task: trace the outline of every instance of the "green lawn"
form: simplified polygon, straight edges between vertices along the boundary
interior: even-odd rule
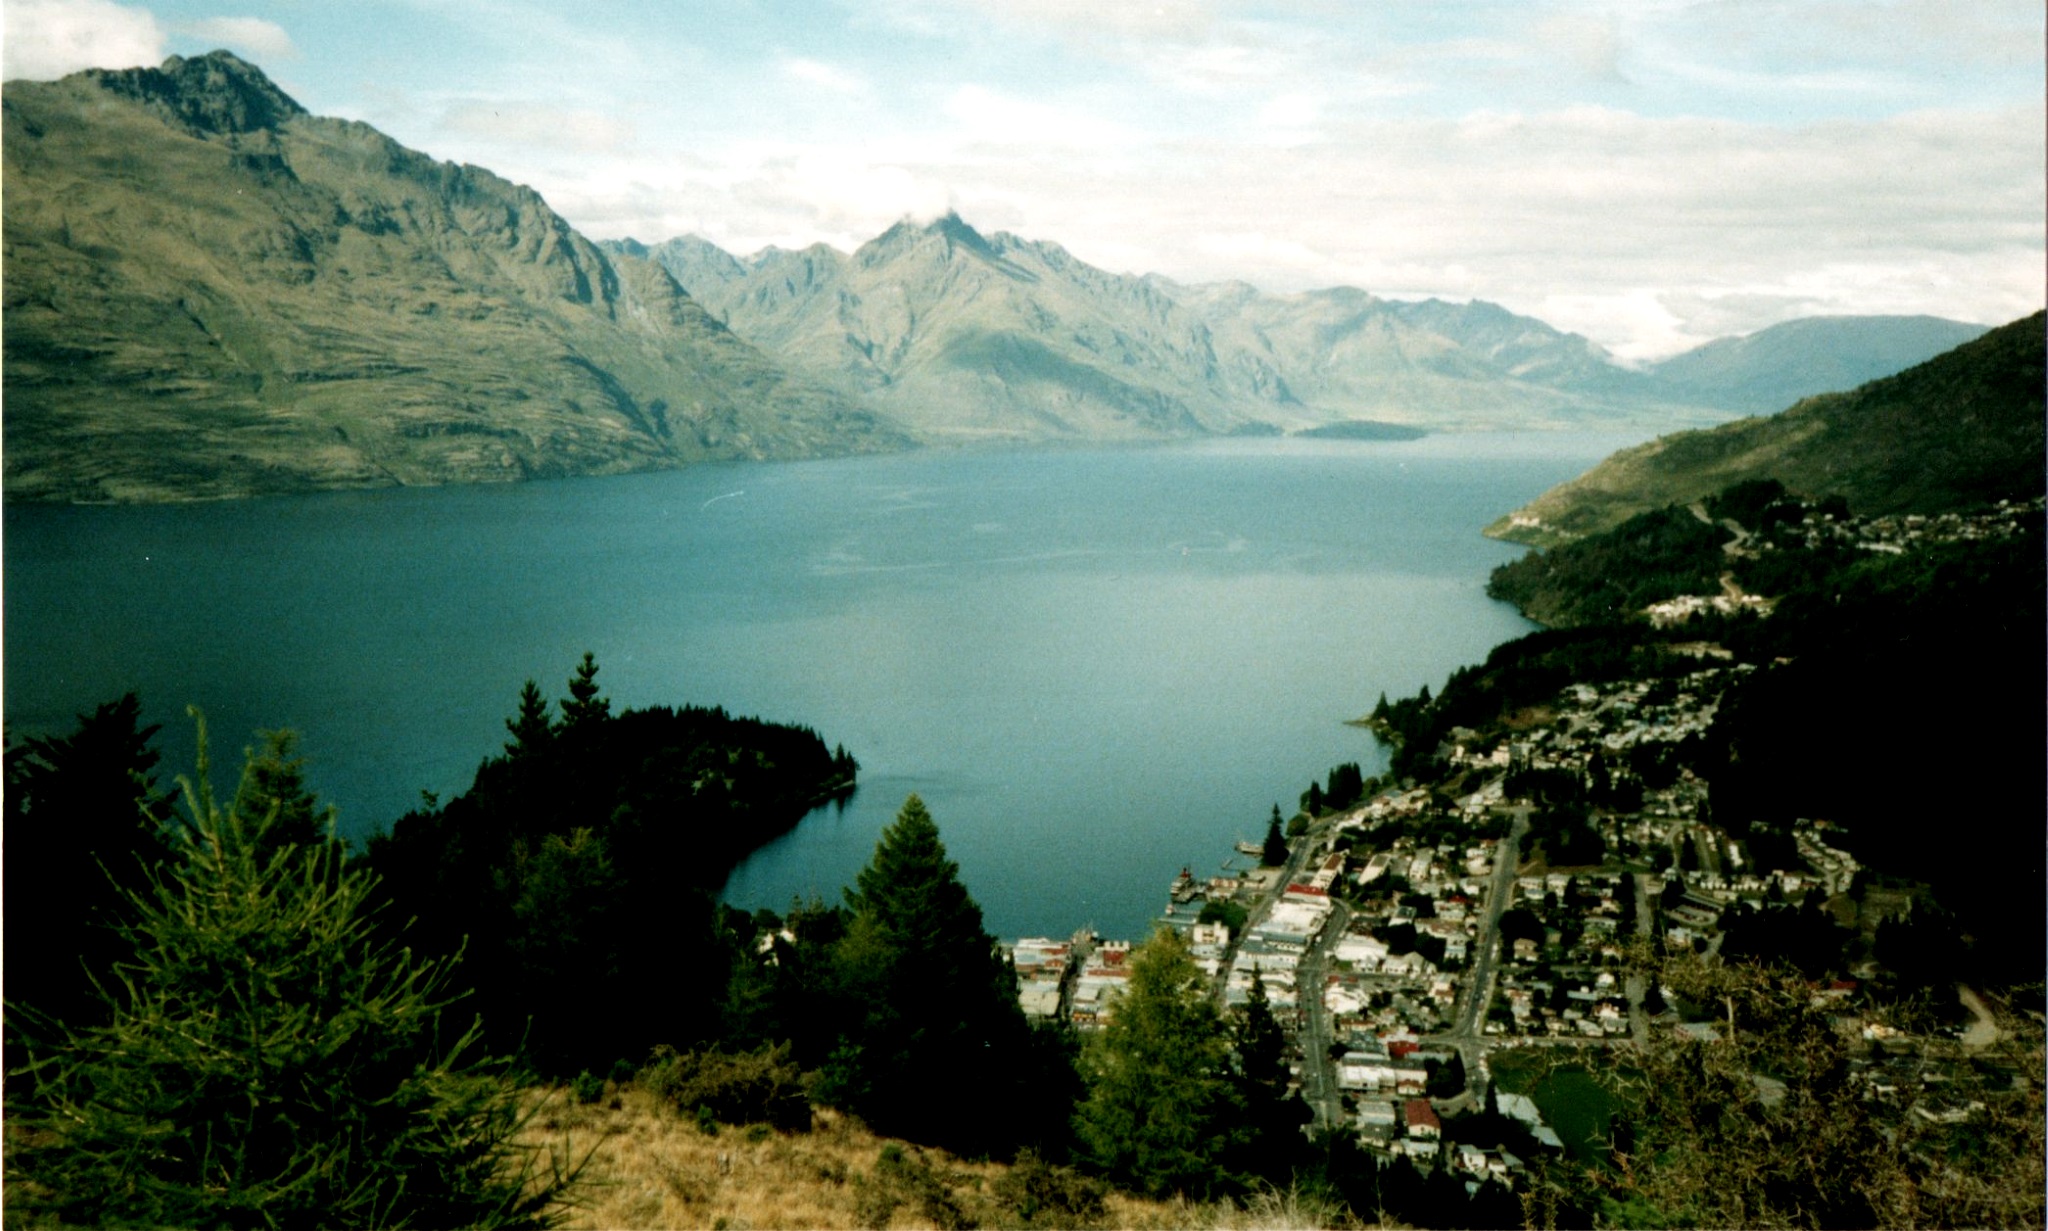
[[[1530,1048],[1495,1052],[1490,1059],[1490,1070],[1500,1091],[1529,1095],[1572,1156],[1586,1162],[1599,1162],[1604,1158],[1609,1119],[1623,1105],[1581,1060],[1556,1054],[1557,1049]]]

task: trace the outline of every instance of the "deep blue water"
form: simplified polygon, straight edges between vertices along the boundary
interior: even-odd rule
[[[739,869],[727,898],[781,909],[795,893],[837,897],[909,791],[921,793],[997,934],[1063,933],[1089,922],[1111,934],[1141,935],[1183,863],[1210,870],[1334,762],[1384,766],[1373,739],[1343,721],[1444,675],[1530,626],[1482,593],[1486,571],[1518,550],[1480,538],[1481,525],[1628,442],[1612,436],[1439,436],[1413,442],[1232,441],[1156,448],[1015,453],[941,452],[809,463],[706,466],[678,472],[509,486],[392,490],[174,507],[5,510],[5,704],[10,735],[69,728],[72,714],[133,688],[164,731],[165,777],[191,770],[190,702],[207,712],[221,787],[258,726],[300,730],[314,785],[355,835],[387,824],[427,790],[450,796],[506,738],[502,724],[528,676],[556,696],[581,652],[594,650],[614,706],[699,703],[813,726],[862,760],[862,788],[846,808],[823,810]]]

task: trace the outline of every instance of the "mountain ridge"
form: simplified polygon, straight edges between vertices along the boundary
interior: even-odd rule
[[[218,52],[153,68],[83,72],[52,83],[10,82],[0,103],[5,125],[5,489],[8,500],[109,501],[215,498],[331,488],[611,473],[717,458],[764,458],[903,447],[903,437],[842,396],[791,376],[700,308],[659,265],[599,251],[532,191],[478,167],[439,162],[356,122],[312,116],[246,61]]]
[[[1595,342],[1486,301],[1392,300],[1345,285],[1277,295],[1241,282],[1183,284],[1161,274],[1119,275],[1088,265],[1054,243],[998,231],[984,235],[952,212],[930,222],[900,221],[849,254],[824,245],[736,256],[693,234],[654,245],[607,241],[660,262],[736,333],[817,379],[871,401],[925,440],[970,437],[961,406],[977,406],[980,431],[1007,438],[1231,431],[1307,431],[1352,421],[1391,423],[1425,431],[1632,425],[1665,429],[1716,424],[1788,389],[1785,401],[1858,383],[1840,375],[1898,370],[1983,331],[1983,327],[1931,318],[1811,318],[1711,344],[1709,363],[1680,356],[1643,368],[1629,368]],[[988,382],[946,381],[931,369],[974,359],[991,360]],[[890,311],[873,301],[891,296],[920,298],[918,312]],[[949,415],[932,412],[933,385],[956,403]]]
[[[1623,450],[1487,527],[1487,535],[1544,548],[1612,529],[1640,512],[1698,500],[1747,480],[1773,479],[1808,500],[1840,495],[1858,515],[1939,513],[2002,499],[2029,498],[2042,492],[2044,356],[2048,343],[2048,318],[2038,311],[1900,372],[1845,391],[1806,398],[1773,416],[1746,418],[1710,429],[1672,434]]]
[[[1722,421],[1731,411],[1617,362],[1595,343],[1485,301],[1387,300],[1351,286],[1275,295],[1241,283],[1191,285],[1097,269],[1053,242],[977,230],[957,214],[896,224],[850,254],[823,245],[735,256],[702,239],[589,241],[532,190],[479,167],[435,160],[357,122],[313,115],[245,60],[217,51],[149,68],[87,71],[53,83],[11,82],[0,102],[5,124],[5,493],[7,500],[112,501],[216,498],[325,488],[532,478],[668,467],[702,460],[806,457],[937,444],[1163,440],[1218,434],[1688,426]],[[1753,342],[1690,377],[1695,387],[1755,379],[1784,349]],[[1920,333],[1966,325],[1921,321]]]

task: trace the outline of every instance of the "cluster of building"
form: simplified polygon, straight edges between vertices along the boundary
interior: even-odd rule
[[[1876,517],[1834,516],[1810,510],[1801,522],[1774,533],[1774,537],[1789,537],[1790,543],[1814,549],[1824,545],[1847,545],[1869,551],[1902,554],[1917,547],[1962,542],[1990,541],[2019,535],[2030,525],[2040,525],[2045,501],[2038,497],[2025,501],[2003,500],[1981,512]]]
[[[1715,949],[1724,912],[1736,904],[1797,901],[1810,889],[1844,893],[1859,869],[1826,822],[1801,821],[1792,834],[1804,868],[1762,872],[1724,832],[1701,819],[1706,786],[1671,750],[1709,729],[1719,697],[1749,666],[1724,662],[1701,646],[1701,668],[1682,678],[1567,687],[1543,725],[1491,739],[1460,729],[1442,751],[1450,784],[1382,794],[1314,828],[1313,850],[1290,880],[1271,867],[1199,879],[1185,869],[1172,885],[1164,923],[1181,930],[1222,1005],[1242,1005],[1257,978],[1278,1018],[1293,1031],[1301,1069],[1327,1050],[1341,1107],[1364,1143],[1383,1152],[1436,1160],[1479,1177],[1510,1174],[1523,1164],[1508,1152],[1442,1144],[1440,1113],[1429,1097],[1432,1071],[1460,1054],[1451,1025],[1468,997],[1482,997],[1482,1048],[1554,1041],[1601,1044],[1641,1037],[1651,1017],[1618,974],[1624,946],[1633,935],[1659,934],[1669,944]],[[1599,823],[1607,858],[1593,868],[1506,870],[1496,868],[1504,778],[1519,769],[1621,774],[1653,762],[1665,768],[1640,783],[1640,808],[1603,810]],[[1103,940],[1084,930],[1065,940],[1030,938],[1011,946],[1021,1002],[1028,1015],[1093,1030],[1110,1020],[1129,977],[1130,942]],[[1525,1097],[1501,1094],[1501,1111],[1527,1122],[1537,1142],[1555,1148],[1557,1139]],[[1495,934],[1492,922],[1510,907],[1523,907],[1541,927],[1535,936],[1522,915],[1510,937]],[[1201,912],[1211,902],[1230,903],[1241,930]],[[1472,969],[1493,958],[1483,987],[1472,987]]]

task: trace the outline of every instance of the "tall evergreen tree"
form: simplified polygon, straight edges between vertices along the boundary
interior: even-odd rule
[[[1286,864],[1288,857],[1288,847],[1282,832],[1279,810],[1275,803],[1269,822],[1269,827],[1262,846],[1261,862],[1265,866],[1280,866]]]
[[[1312,1111],[1298,1095],[1290,1095],[1285,1033],[1273,1013],[1261,973],[1255,967],[1248,995],[1234,1022],[1233,1035],[1240,1095],[1245,1107],[1246,1146],[1240,1169],[1274,1184],[1284,1184],[1303,1145],[1300,1127],[1314,1117]]]
[[[516,716],[507,720],[505,725],[514,738],[504,746],[508,755],[516,756],[535,753],[545,748],[554,731],[554,726],[549,713],[549,703],[540,691],[535,681],[529,678],[521,689]]]
[[[837,963],[846,993],[848,1018],[840,1046],[824,1067],[819,1097],[858,1113],[879,1131],[973,1152],[1000,1152],[1017,1144],[1015,1125],[987,1113],[991,1104],[1013,1110],[1027,1056],[1036,1054],[1016,996],[1014,975],[960,879],[923,801],[911,794],[846,895],[853,919],[837,948]]]
[[[1237,1191],[1243,1181],[1228,1168],[1245,1144],[1244,1103],[1233,1067],[1229,1031],[1210,999],[1208,988],[1179,933],[1163,927],[1131,954],[1129,986],[1115,1002],[1110,1022],[1084,1049],[1082,1062],[1089,1093],[1074,1117],[1077,1149],[1084,1162],[1119,1183],[1156,1196],[1183,1194],[1206,1197]]]
[[[183,782],[189,815],[172,858],[130,902],[135,923],[123,930],[132,954],[108,989],[109,1024],[84,1030],[29,1026],[24,1047],[32,1088],[8,1110],[24,1131],[7,1154],[10,1203],[33,1219],[94,1226],[539,1225],[565,1178],[537,1176],[532,1155],[511,1142],[522,1121],[518,1088],[499,1070],[470,1056],[479,1029],[442,1031],[451,1000],[447,969],[373,938],[366,912],[372,881],[335,843],[265,840],[278,810],[252,815],[218,807],[208,786],[203,725],[197,787]],[[237,800],[261,794],[247,771]]]
[[[561,702],[562,724],[565,731],[574,731],[601,723],[609,715],[610,703],[608,699],[599,696],[595,677],[599,669],[592,652],[586,651],[568,684],[570,696]],[[525,698],[522,692],[522,717]]]
[[[288,729],[258,732],[258,748],[245,751],[246,764],[232,807],[234,813],[259,823],[264,852],[287,845],[307,846],[331,839],[336,816],[332,806],[320,807],[304,779],[305,759],[299,754],[297,732]]]
[[[158,726],[141,726],[139,699],[131,693],[78,716],[78,727],[70,735],[33,739],[7,752],[5,896],[18,906],[34,903],[35,936],[17,928],[5,952],[7,998],[11,1007],[26,1005],[80,1027],[102,1018],[106,1005],[94,992],[93,978],[104,976],[127,949],[115,929],[125,918],[126,892],[148,886],[148,869],[167,856],[164,827],[173,805],[150,776],[160,756],[150,745]]]

